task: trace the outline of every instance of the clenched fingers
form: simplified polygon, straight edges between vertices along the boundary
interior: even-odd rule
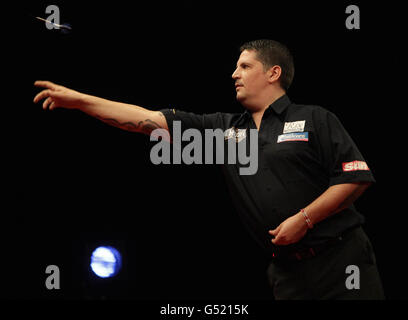
[[[281,238],[279,234],[281,229],[281,226],[283,225],[279,225],[278,227],[273,230],[269,230],[269,234],[274,237],[271,241],[272,243],[277,244],[281,244],[280,241],[281,243]]]
[[[272,230],[269,230],[269,234],[273,235],[271,236],[276,236],[279,232],[281,228],[281,225],[278,226],[278,227]]]

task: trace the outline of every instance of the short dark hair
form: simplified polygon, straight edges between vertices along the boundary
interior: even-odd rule
[[[292,54],[286,46],[276,41],[267,39],[259,39],[261,40],[256,40],[245,43],[240,47],[240,52],[247,50],[249,51],[254,50],[256,51],[258,60],[264,65],[264,71],[275,65],[279,65],[281,67],[282,71],[280,79],[280,84],[283,89],[287,91],[292,83],[294,75],[294,63]]]

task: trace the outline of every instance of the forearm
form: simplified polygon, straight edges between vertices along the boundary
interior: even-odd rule
[[[44,99],[43,106],[44,110],[52,110],[56,108],[78,109],[89,115],[99,119],[104,122],[124,130],[144,133],[150,135],[153,130],[161,128],[168,131],[167,121],[162,112],[158,111],[153,111],[137,106],[129,104],[117,102],[82,93],[48,81],[43,81],[39,80],[34,83],[35,86],[45,88],[34,97],[33,102],[36,103]],[[169,135],[166,139],[170,140]]]
[[[306,212],[313,224],[315,224],[344,209],[348,207],[366,190],[370,183],[350,183],[346,184],[342,184],[336,185],[330,187],[320,196],[310,204],[304,208]]]
[[[94,117],[108,124],[128,131],[145,133],[146,134],[150,134],[154,129],[161,128],[167,129],[167,125],[162,113],[157,111],[152,111],[139,106],[113,101],[89,95],[83,94],[83,102],[78,109],[89,115]]]

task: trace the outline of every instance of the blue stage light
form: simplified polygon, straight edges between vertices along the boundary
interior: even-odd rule
[[[115,276],[119,271],[121,267],[121,256],[118,250],[112,247],[108,246],[100,246],[94,250],[91,257],[91,261],[90,266],[93,272],[99,277],[103,278],[107,278]]]

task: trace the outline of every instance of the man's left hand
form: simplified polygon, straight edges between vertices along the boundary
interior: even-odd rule
[[[276,229],[268,231],[273,236],[272,243],[276,245],[288,245],[297,242],[304,237],[308,229],[307,223],[300,212],[296,214],[283,221]]]

